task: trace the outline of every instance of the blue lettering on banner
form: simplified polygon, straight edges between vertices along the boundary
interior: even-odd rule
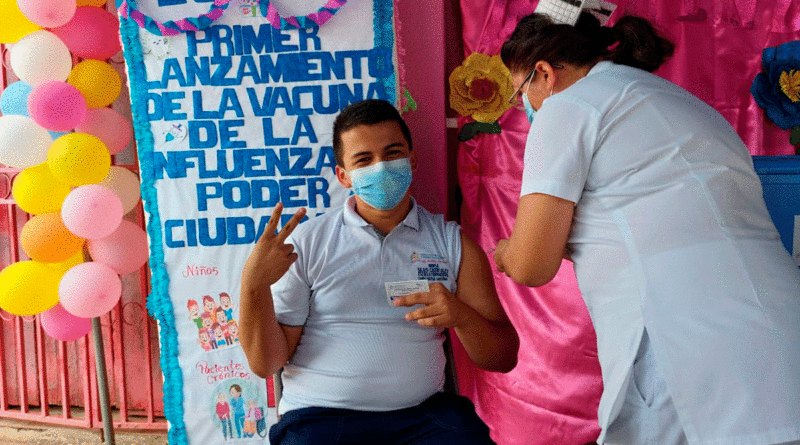
[[[263,233],[270,218],[269,214],[259,217],[258,226],[253,218],[246,216],[216,217],[212,220],[205,218],[182,220],[167,220],[164,224],[164,235],[166,247],[173,249],[178,248],[200,246],[211,246],[253,244]],[[293,215],[284,213],[281,217],[281,226],[285,225]],[[308,216],[304,216],[303,221],[307,220]]]
[[[145,179],[156,180],[162,179],[166,176],[170,179],[186,178],[189,171],[197,170],[197,176],[202,179],[220,178],[225,179],[249,178],[253,177],[296,176],[306,175],[319,176],[325,168],[330,168],[330,172],[335,175],[336,160],[331,146],[322,146],[314,160],[312,147],[302,147],[220,150],[214,152],[196,151],[175,151],[143,153],[141,157],[141,173]]]
[[[366,61],[367,72],[371,78],[382,78],[393,74],[393,65],[391,52],[385,49],[377,49],[330,52],[284,53],[276,55],[266,54],[259,55],[257,61],[252,54],[233,57],[220,55],[166,59],[160,79],[148,79],[147,84],[149,89],[165,89],[177,86],[183,87],[206,86],[226,86],[241,85],[246,76],[252,79],[253,84],[263,84],[271,82],[301,82],[339,80],[358,80],[365,79],[362,62]]]

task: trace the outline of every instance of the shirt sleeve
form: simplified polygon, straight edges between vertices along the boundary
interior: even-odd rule
[[[524,155],[524,166],[520,196],[537,193],[550,195],[577,203],[583,191],[588,175],[589,168],[596,146],[600,115],[598,111],[578,99],[569,96],[563,97],[555,96],[547,99],[536,115],[529,132]]]
[[[281,324],[289,326],[303,326],[309,314],[311,291],[311,287],[305,273],[305,266],[307,259],[308,251],[301,238],[296,237],[297,230],[288,237],[286,242],[293,244],[298,257],[281,279],[271,286],[271,290],[277,321]]]

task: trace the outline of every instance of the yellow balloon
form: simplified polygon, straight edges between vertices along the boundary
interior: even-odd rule
[[[103,180],[109,172],[111,163],[111,157],[104,143],[98,138],[92,135],[84,133],[69,133],[56,139],[50,147],[47,157],[47,165],[53,176],[60,182],[75,187],[88,184],[96,184]]]
[[[14,315],[33,315],[49,309],[56,305],[59,299],[58,292],[59,283],[65,272],[59,272],[36,261],[21,261],[11,264],[0,272],[0,308]]]
[[[77,0],[77,5],[78,7],[85,6],[92,6],[101,7],[106,5],[107,1],[108,0]]]
[[[15,177],[12,188],[12,195],[18,206],[27,213],[38,215],[38,214],[59,212],[63,201],[70,191],[70,187],[58,181],[51,173],[46,163],[26,168]]]
[[[19,8],[16,0],[0,0],[0,43],[15,43],[21,38],[33,32],[41,29],[41,27],[32,22],[26,17],[22,13]]]
[[[104,107],[113,103],[120,94],[122,85],[121,78],[115,69],[108,63],[96,60],[89,59],[81,62],[74,66],[68,77],[67,82],[73,86],[81,92],[85,99],[88,107]]]

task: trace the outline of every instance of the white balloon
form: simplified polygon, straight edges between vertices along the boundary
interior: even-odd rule
[[[38,125],[30,118],[26,116],[10,115],[0,116],[0,163],[10,167],[22,169],[43,163],[47,160],[47,153],[53,141],[48,131]]]
[[[10,61],[12,69],[17,76],[29,85],[34,87],[39,84],[49,81],[65,81],[69,75],[72,68],[72,57],[65,43],[53,33],[45,30],[39,30],[27,35],[19,40],[10,50]]]
[[[116,166],[111,166],[108,175],[98,184],[110,189],[119,197],[122,202],[123,208],[123,214],[127,214],[136,207],[141,197],[140,184],[139,178],[135,173],[124,167]]]

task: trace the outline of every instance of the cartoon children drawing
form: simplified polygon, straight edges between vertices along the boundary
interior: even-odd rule
[[[233,310],[234,306],[230,297],[228,293],[223,292],[219,294],[220,307],[224,310],[228,320],[234,320],[233,314]]]
[[[205,308],[204,314],[208,314],[213,318],[211,319],[216,322],[215,313],[217,306],[214,299],[210,295],[206,295],[202,298],[204,310]]]
[[[187,307],[191,320],[196,324],[199,329],[203,327],[202,323],[202,319],[200,313],[200,308],[198,303],[196,300],[190,299],[187,303]]]
[[[210,351],[211,350],[216,348],[212,343],[211,339],[211,335],[208,329],[200,328],[198,336],[198,341],[203,349],[206,351]]]
[[[211,328],[213,333],[214,339],[216,343],[218,348],[227,345],[223,328],[220,324],[215,322]]]
[[[223,435],[226,441],[229,437],[233,438],[232,433],[233,435],[231,420],[230,405],[227,403],[226,398],[224,393],[220,392],[217,395],[216,413],[220,421],[222,427]]]
[[[242,388],[237,384],[232,384],[229,390],[231,397],[230,402],[230,406],[233,412],[234,424],[236,428],[238,438],[242,438],[242,429],[244,425],[245,416],[244,399],[241,397],[242,393]]]
[[[238,325],[236,321],[237,320],[231,320],[228,324],[228,334],[231,338],[234,344],[239,342],[238,331]]]
[[[232,339],[228,331],[228,318],[224,310],[220,307],[218,307],[215,314],[217,322],[223,329],[224,337],[228,346],[233,343]]]

